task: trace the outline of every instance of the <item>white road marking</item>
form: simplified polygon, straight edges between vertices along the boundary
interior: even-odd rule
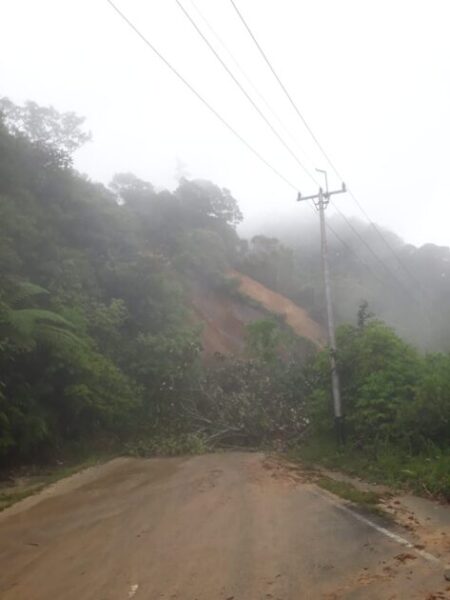
[[[311,490],[312,493],[320,497],[340,510],[350,515],[357,520],[376,530],[381,534],[391,539],[400,545],[412,550],[416,554],[420,556],[424,559],[445,569],[449,569],[450,565],[445,564],[437,557],[425,551],[415,547],[415,545],[410,542],[405,538],[377,524],[366,517],[356,512],[349,507],[336,501],[333,495],[325,491]]]
[[[139,585],[137,584],[132,584],[128,593],[128,598],[133,598],[137,591],[139,587]]]

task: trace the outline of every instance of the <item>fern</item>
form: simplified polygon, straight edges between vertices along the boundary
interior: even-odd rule
[[[40,327],[37,337],[37,341],[56,348],[63,352],[64,350],[72,352],[77,349],[80,350],[86,349],[88,345],[87,341],[79,337],[72,331],[46,324],[46,325]]]
[[[57,346],[62,349],[69,346],[81,346],[85,343],[74,333],[74,327],[70,322],[60,315],[54,312],[47,310],[34,308],[14,309],[2,310],[0,322],[0,337],[9,339],[19,348],[23,350],[33,349],[39,343],[47,345]]]
[[[28,281],[23,281],[21,282],[15,283],[13,292],[10,296],[9,301],[12,306],[16,306],[32,298],[39,296],[48,295],[49,293],[46,289],[36,284],[32,283]]]
[[[69,330],[73,329],[73,326],[68,321],[58,314],[48,310],[32,308],[28,308],[24,309],[10,310],[10,321],[12,326],[16,332],[22,335],[32,335],[40,328],[47,326],[51,326]]]

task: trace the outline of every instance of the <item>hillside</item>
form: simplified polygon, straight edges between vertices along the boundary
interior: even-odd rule
[[[225,354],[241,354],[245,348],[248,324],[261,319],[266,319],[269,314],[282,318],[295,334],[309,340],[318,347],[324,346],[325,334],[322,327],[310,317],[305,310],[281,294],[277,293],[253,279],[235,270],[229,270],[228,275],[239,282],[238,288],[239,294],[231,294],[226,291],[212,287],[197,280],[189,286],[189,299],[197,319],[202,326],[201,339],[204,354],[210,356],[216,353]],[[245,301],[245,297],[251,300],[251,303]]]
[[[324,347],[322,286],[319,253],[304,237],[295,251],[276,239],[260,235],[247,242],[236,233],[243,216],[231,192],[208,181],[180,179],[175,190],[157,191],[154,186],[130,173],[117,174],[108,187],[88,180],[73,169],[68,151],[83,141],[80,121],[33,105],[14,108],[0,130],[0,470],[35,461],[45,462],[101,444],[136,454],[199,452],[217,445],[270,446],[301,440],[314,427],[332,436],[329,365]],[[406,471],[404,450],[421,455],[418,481],[450,498],[447,474],[450,383],[450,355],[440,354],[425,356],[371,314],[383,302],[391,323],[400,312],[411,319],[418,312],[413,302],[406,302],[405,292],[379,283],[347,254],[330,244],[337,313],[349,311],[348,323],[337,330],[337,359],[350,439],[372,459],[376,444],[394,445],[398,458],[394,471],[402,478]],[[448,345],[448,287],[450,278],[448,249],[425,247],[417,251],[405,247],[417,277],[426,284],[433,311],[424,307],[434,329],[434,344]],[[44,139],[37,138],[26,128],[37,121],[47,133]],[[429,452],[437,471],[429,470]]]
[[[272,290],[248,276],[241,273],[235,270],[231,270],[230,275],[239,280],[239,291],[244,295],[252,299],[261,305],[264,309],[273,314],[283,317],[286,323],[298,336],[306,338],[312,342],[318,347],[322,347],[325,343],[326,335],[323,327],[313,319],[305,309],[296,304],[291,300],[279,293]]]
[[[177,435],[181,439],[195,431],[200,441],[206,436],[205,427],[222,423],[221,434],[236,440],[236,428],[249,429],[249,444],[282,431],[292,435],[304,426],[301,406],[294,395],[283,399],[289,380],[296,381],[299,365],[306,353],[304,340],[286,334],[280,320],[266,318],[272,314],[283,317],[296,333],[319,343],[321,330],[298,306],[247,276],[239,275],[240,291],[226,277],[245,248],[235,229],[243,217],[232,193],[207,181],[181,179],[175,191],[156,191],[152,184],[129,173],[117,174],[108,187],[88,180],[72,168],[71,150],[83,142],[82,119],[71,119],[33,104],[19,108],[7,103],[8,115],[0,126],[0,467],[52,458],[69,448],[87,447],[104,439],[115,444],[144,437]],[[263,376],[265,361],[277,361],[282,355],[284,361],[273,379]],[[29,130],[30,112],[47,133],[45,139],[35,138]],[[216,353],[228,355],[219,365],[201,359]],[[248,412],[243,425],[240,393],[245,394]]]
[[[201,342],[203,351],[206,356],[211,356],[217,353],[231,355],[242,353],[245,347],[246,326],[253,321],[267,317],[263,311],[244,302],[238,298],[227,293],[196,281],[190,285],[189,294],[189,299],[197,321],[201,326]]]
[[[415,346],[427,351],[450,351],[450,247],[428,244],[418,247],[405,243],[391,231],[376,226],[387,242],[388,246],[373,225],[354,219],[347,222],[329,211],[326,218],[338,237],[330,231],[328,240],[335,316],[337,325],[354,321],[358,307],[363,300],[368,301],[371,311],[384,320]],[[257,230],[246,230],[250,238],[245,252],[241,256],[237,269],[303,306],[316,321],[325,323],[325,309],[322,292],[319,227],[317,221],[308,219],[304,222],[300,214],[293,213],[292,218],[281,222],[274,219]]]

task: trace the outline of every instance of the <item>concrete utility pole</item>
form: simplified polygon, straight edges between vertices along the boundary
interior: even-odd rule
[[[317,168],[316,171],[323,173],[325,177],[325,191],[320,187],[318,194],[302,197],[299,191],[297,201],[313,200],[316,208],[319,212],[320,219],[322,267],[326,302],[328,334],[328,339],[330,351],[331,381],[332,385],[333,403],[336,431],[339,445],[344,442],[344,430],[342,406],[340,391],[339,378],[336,363],[336,343],[334,318],[332,304],[332,298],[330,280],[330,271],[328,255],[328,248],[326,232],[325,209],[328,205],[332,195],[346,192],[346,187],[343,182],[341,190],[331,191],[328,190],[327,172]]]

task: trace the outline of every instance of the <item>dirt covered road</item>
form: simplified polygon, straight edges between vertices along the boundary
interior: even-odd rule
[[[117,459],[60,482],[40,495],[28,499],[0,513],[0,599],[5,600],[213,600],[387,599],[435,599],[448,597],[441,567],[412,552],[407,552],[395,541],[341,507],[340,502],[295,475],[280,463],[257,453],[224,453],[177,459]]]

